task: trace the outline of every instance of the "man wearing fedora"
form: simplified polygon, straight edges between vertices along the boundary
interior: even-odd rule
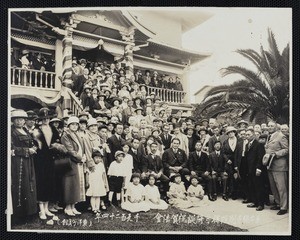
[[[226,130],[226,134],[228,135],[228,139],[223,142],[222,148],[226,162],[226,172],[227,170],[229,176],[228,177],[229,194],[233,200],[237,199],[238,183],[238,182],[240,178],[239,173],[234,170],[234,165],[237,148],[238,138],[237,140],[236,134],[235,136],[237,130],[233,126],[229,126]]]

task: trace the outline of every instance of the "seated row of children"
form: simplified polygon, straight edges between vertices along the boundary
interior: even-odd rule
[[[148,178],[148,184],[144,187],[140,182],[142,176],[138,173],[128,174],[125,168],[132,168],[130,162],[128,165],[128,159],[125,159],[125,154],[122,150],[115,153],[115,161],[112,162],[106,174],[103,162],[103,155],[99,152],[93,152],[92,158],[93,157],[95,164],[95,169],[93,172],[89,172],[89,186],[87,190],[86,195],[91,197],[90,202],[92,210],[95,214],[100,213],[100,206],[103,210],[106,208],[102,199],[108,194],[108,199],[111,206],[114,206],[113,201],[113,195],[116,194],[117,206],[123,209],[133,213],[142,211],[146,212],[152,209],[159,209],[163,210],[168,208],[168,204],[162,199],[158,188],[156,185],[156,180],[154,175],[150,174]],[[186,191],[186,189],[180,174],[174,174],[171,178],[170,188],[167,194],[170,205],[179,208],[184,209],[196,206],[202,206],[208,204],[207,196],[204,196],[204,191],[198,180],[197,176],[191,176],[190,180],[191,184]],[[131,178],[131,182],[127,180]]]

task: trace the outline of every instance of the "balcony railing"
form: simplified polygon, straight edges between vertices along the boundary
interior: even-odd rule
[[[70,102],[72,112],[73,112],[77,117],[79,113],[83,111],[83,107],[80,101],[79,100],[72,91],[71,89],[67,88],[67,91],[70,97],[71,104]]]
[[[11,67],[11,84],[15,86],[22,86],[38,88],[55,89],[55,73],[53,72],[44,71],[31,69],[27,69],[15,67]]]
[[[147,86],[147,92],[149,96],[151,94],[149,93],[155,92],[155,95],[159,97],[160,97],[161,101],[167,102],[178,103],[184,103],[184,98],[186,94],[186,93],[182,91],[173,90],[161,88],[151,87],[152,86]]]

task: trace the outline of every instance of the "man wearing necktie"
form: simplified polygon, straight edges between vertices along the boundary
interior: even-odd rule
[[[167,176],[173,175],[177,173],[181,174],[182,178],[185,183],[189,183],[188,182],[186,178],[186,175],[189,175],[190,173],[189,169],[187,167],[187,157],[186,152],[179,148],[180,143],[180,139],[176,138],[173,138],[171,142],[171,148],[165,150],[162,156],[162,159],[164,167],[164,172],[165,172]]]
[[[248,141],[248,143],[245,157],[247,162],[248,170],[248,201],[251,203],[246,206],[251,208],[256,207],[256,211],[262,211],[264,208],[264,184],[262,174],[262,159],[265,153],[264,146],[256,140],[253,129],[248,129],[245,134]]]
[[[288,179],[287,175],[288,171],[288,163],[289,143],[287,137],[277,129],[277,126],[275,122],[269,122],[268,125],[270,137],[265,146],[266,154],[274,155],[273,160],[268,170],[268,174],[271,190],[273,195],[275,199],[276,205],[270,208],[273,210],[279,210],[278,215],[282,215],[287,213],[288,203]]]
[[[172,136],[169,134],[170,128],[169,124],[164,124],[163,127],[163,133],[160,134],[160,138],[161,137],[164,148],[163,150],[166,150],[170,148]]]
[[[237,149],[235,155],[234,166],[234,170],[239,173],[241,178],[239,183],[243,199],[244,199],[242,203],[247,204],[245,203],[250,203],[248,193],[248,171],[247,162],[245,156],[247,149],[248,140],[247,140],[245,135],[247,130],[243,129],[239,129],[239,136],[237,144]]]
[[[150,174],[154,175],[155,179],[160,180],[162,184],[163,190],[164,191],[160,193],[164,196],[166,196],[166,192],[168,191],[169,185],[169,178],[163,173],[164,167],[163,169],[162,159],[157,154],[158,145],[156,141],[150,144],[150,149],[151,153],[146,156],[145,157],[143,163],[143,175],[145,175],[148,179]],[[155,182],[158,183],[157,181]]]
[[[195,176],[195,175],[199,177],[199,179],[200,183],[205,185],[206,191],[208,195],[209,200],[213,201],[212,192],[212,178],[210,174],[211,169],[208,156],[206,153],[201,151],[202,149],[202,145],[201,141],[197,141],[195,145],[195,151],[189,154],[188,165],[191,172],[191,175]]]
[[[110,157],[110,161],[109,164],[113,161],[113,157],[116,151],[122,151],[122,143],[126,141],[121,137],[121,136],[123,132],[123,125],[121,123],[117,123],[115,126],[114,131],[115,129],[115,134],[111,136],[111,137],[107,139],[107,142],[111,151]]]
[[[225,160],[223,152],[221,152],[221,142],[217,141],[214,146],[215,151],[212,152],[209,156],[209,162],[211,167],[212,179],[212,199],[213,201],[217,200],[217,184],[218,178],[221,178],[223,189],[222,194],[222,198],[226,201],[228,201],[227,192],[227,185],[228,173],[226,172],[225,165]]]
[[[142,151],[141,152],[140,144],[141,144],[139,140],[135,138],[134,137],[131,141],[131,148],[128,153],[129,154],[133,157],[133,164],[134,168],[133,172],[140,173],[142,173],[143,163],[144,159],[144,155]]]

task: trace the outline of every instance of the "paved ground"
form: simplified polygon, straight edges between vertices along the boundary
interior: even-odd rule
[[[209,202],[209,205],[206,206],[188,209],[185,211],[192,213],[197,214],[229,224],[243,229],[247,229],[251,234],[257,234],[262,235],[266,234],[281,235],[285,235],[290,234],[289,214],[279,216],[275,210],[270,210],[270,207],[266,206],[264,210],[259,212],[254,209],[256,208],[247,208],[247,204],[242,204],[242,200],[233,200],[229,199],[227,203],[220,197],[218,197],[218,200],[214,202]]]

